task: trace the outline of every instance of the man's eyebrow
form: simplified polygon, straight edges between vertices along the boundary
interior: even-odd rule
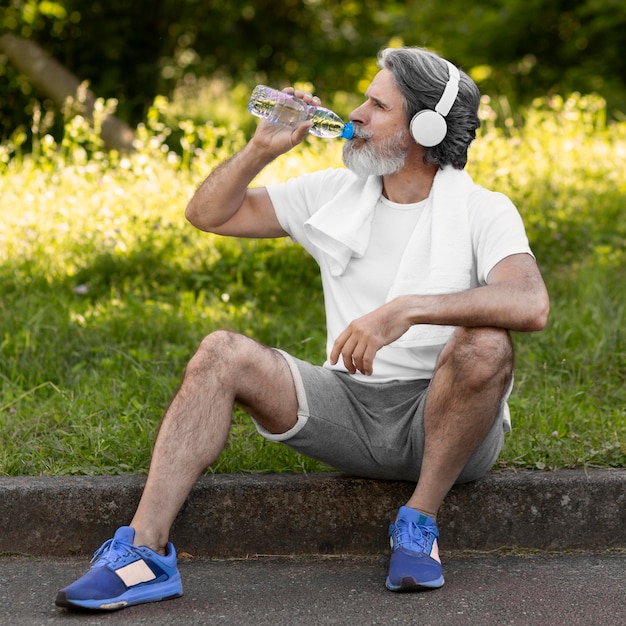
[[[384,108],[387,108],[387,104],[382,100],[366,92],[365,95],[366,98],[373,101],[376,104]]]

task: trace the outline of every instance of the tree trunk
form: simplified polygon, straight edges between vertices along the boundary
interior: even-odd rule
[[[31,84],[44,95],[50,98],[61,108],[69,98],[74,98],[77,106],[77,111],[92,123],[95,99],[95,95],[87,89],[84,99],[79,102],[77,98],[77,94],[80,84],[80,80],[56,60],[48,55],[34,42],[8,33],[0,36],[0,51],[6,55],[13,66],[28,79]],[[128,125],[112,115],[106,115],[102,122],[101,136],[107,150],[117,150],[121,152],[131,152],[134,138],[134,132]]]

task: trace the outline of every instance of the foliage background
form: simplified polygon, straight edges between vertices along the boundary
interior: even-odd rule
[[[207,78],[222,77],[250,88],[259,81],[279,85],[307,81],[324,100],[347,114],[349,97],[364,90],[362,81],[370,77],[377,52],[392,41],[431,47],[469,71],[482,90],[496,101],[504,93],[514,108],[531,103],[535,97],[558,93],[564,97],[575,91],[585,94],[598,92],[607,100],[610,117],[622,117],[626,109],[626,3],[620,0],[477,0],[469,4],[464,0],[386,0],[256,0],[133,0],[3,0],[0,10],[0,32],[11,32],[34,40],[82,80],[87,80],[97,95],[118,100],[118,115],[133,125],[141,121],[156,95],[171,96],[177,86],[200,89]],[[37,93],[0,57],[0,142],[21,126],[28,130]],[[43,109],[53,108],[47,101]],[[197,111],[199,117],[209,112]]]
[[[218,327],[230,328],[318,363],[324,350],[324,319],[317,268],[310,257],[287,241],[245,241],[210,236],[192,229],[182,218],[186,202],[206,173],[240,147],[256,122],[244,107],[251,88],[257,81],[279,85],[304,81],[344,116],[373,72],[377,50],[391,42],[431,46],[469,70],[484,91],[481,132],[471,150],[468,168],[478,182],[508,194],[520,209],[552,297],[550,326],[541,333],[515,335],[519,371],[512,403],[515,427],[499,463],[499,467],[626,467],[626,277],[624,49],[624,2],[611,0],[546,1],[402,2],[296,0],[222,3],[214,0],[107,0],[0,0],[0,31],[34,39],[99,94],[93,128],[81,116],[63,116],[0,58],[0,475],[145,472],[157,424],[188,359],[203,335]],[[236,412],[228,447],[212,471],[313,471],[323,466],[255,436],[250,420]],[[283,180],[295,174],[340,163],[339,143],[310,139],[263,171],[258,184]],[[107,110],[114,110],[136,130],[136,151],[128,156],[105,151],[97,128]]]

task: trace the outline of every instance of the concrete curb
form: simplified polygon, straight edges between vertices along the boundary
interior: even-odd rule
[[[203,476],[195,487],[175,522],[171,538],[179,550],[198,556],[219,557],[243,557],[256,554],[379,554],[387,551],[387,527],[398,508],[412,492],[412,483],[364,480],[333,473],[310,474],[238,475]],[[439,517],[442,550],[489,550],[504,547],[551,550],[626,548],[626,470],[602,470],[516,471],[494,472],[478,482],[453,487],[445,502]],[[34,477],[0,478],[0,553],[23,553],[41,556],[62,556],[91,553],[119,527],[130,521],[145,481],[144,476],[98,477]]]

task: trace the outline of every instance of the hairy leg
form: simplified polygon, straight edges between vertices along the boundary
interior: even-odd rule
[[[435,518],[442,501],[458,477],[474,451],[486,437],[493,424],[511,380],[513,369],[513,347],[508,331],[492,328],[459,328],[442,351],[430,386],[424,414],[425,446],[420,476],[415,490],[407,504]]]
[[[219,330],[205,338],[187,366],[180,386],[164,415],[155,444],[148,477],[138,508],[130,525],[136,530],[135,543],[161,550],[167,542],[171,525],[197,479],[208,466],[215,461],[223,449],[229,432],[233,407],[236,402],[245,408],[268,430],[275,433],[285,432],[295,424],[297,419],[297,402],[294,384],[288,365],[280,354],[245,336]]]

